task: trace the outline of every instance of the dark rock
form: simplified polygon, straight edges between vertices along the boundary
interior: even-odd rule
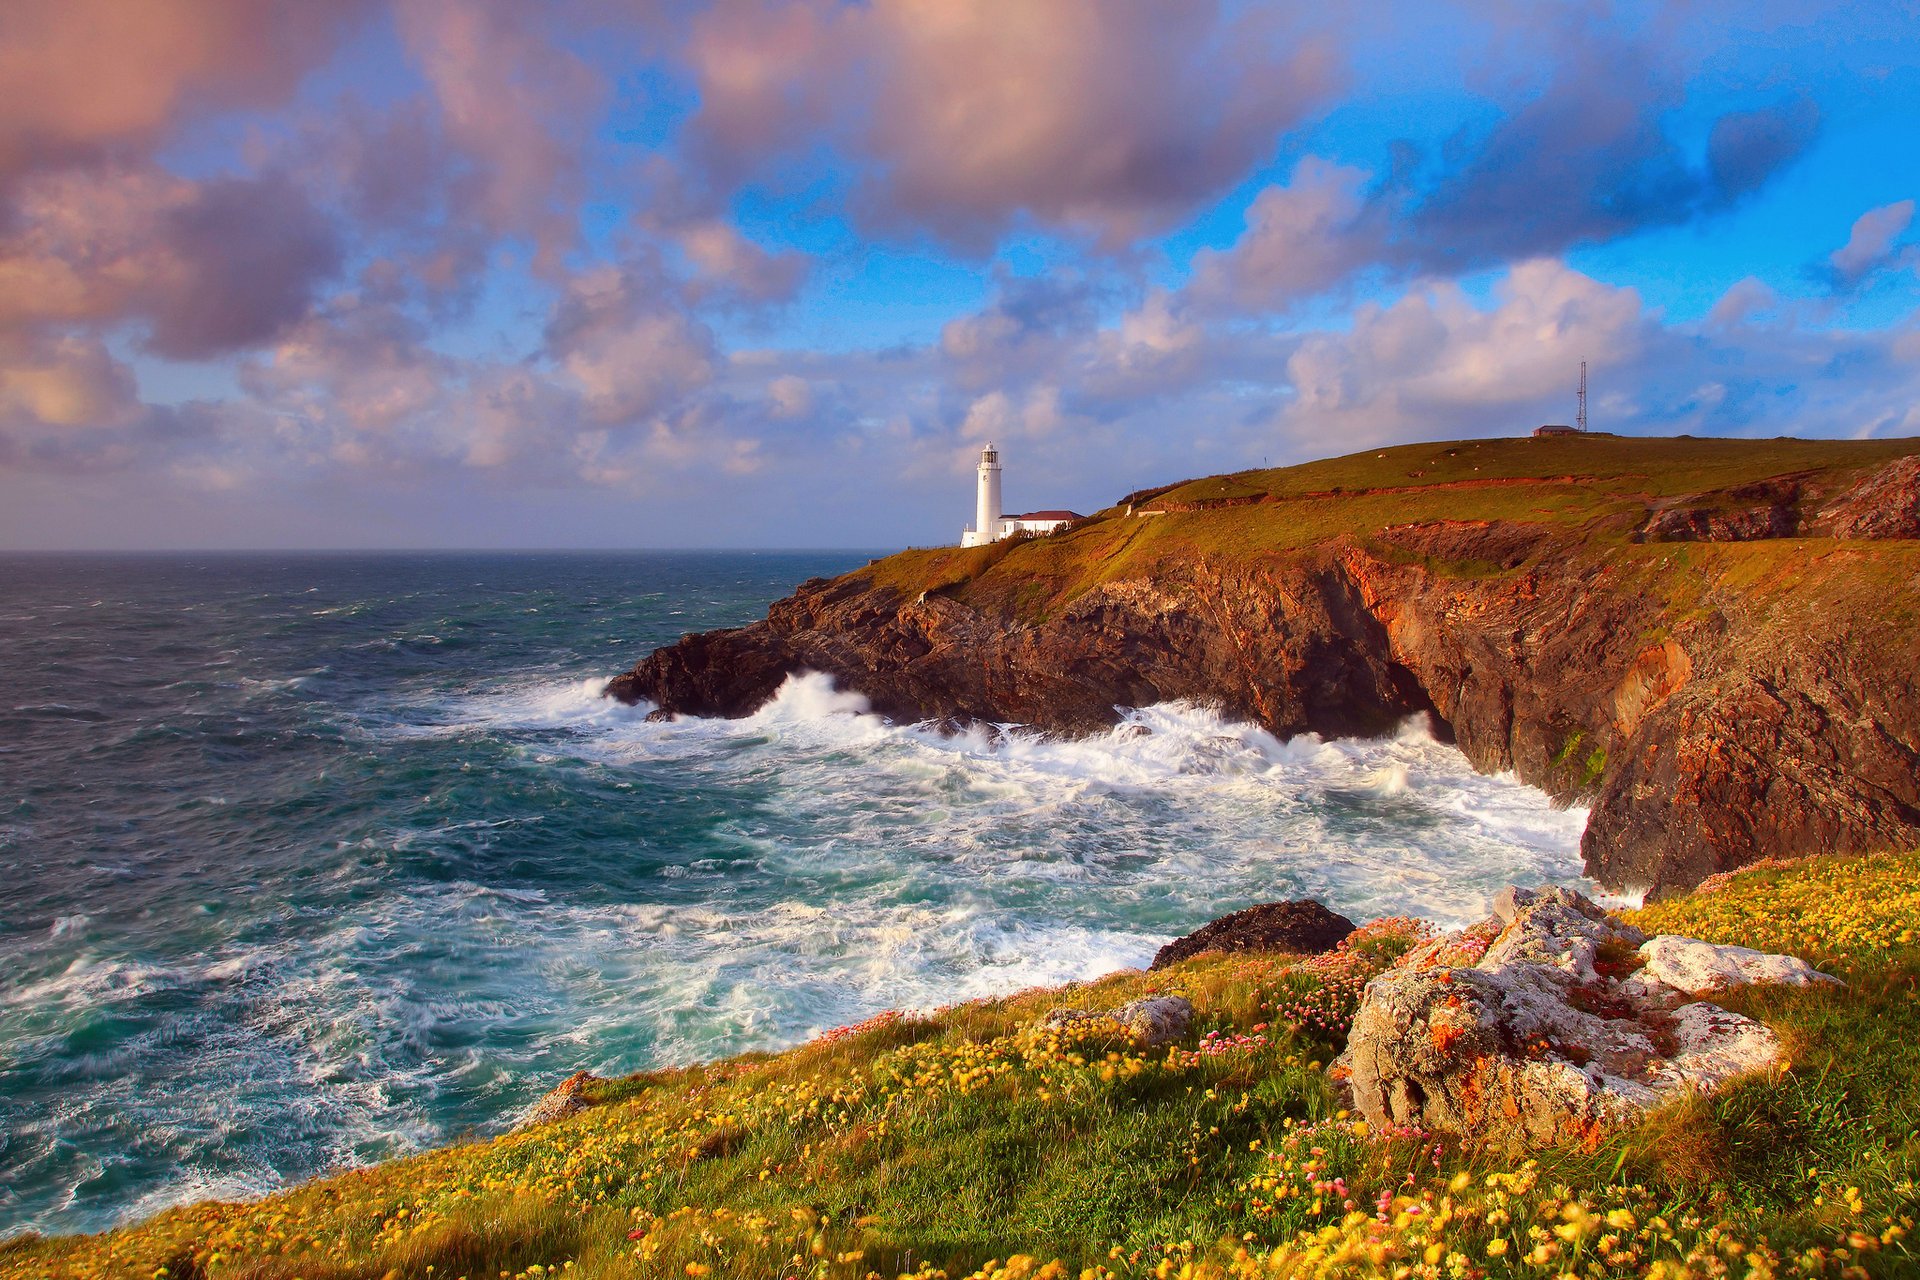
[[[1206,951],[1243,952],[1286,952],[1309,955],[1330,951],[1356,929],[1354,923],[1314,900],[1292,900],[1258,905],[1225,915],[1159,949],[1149,969],[1158,970]]]
[[[1538,524],[1456,522],[1398,525],[1366,547],[1342,538],[1258,560],[1199,556],[1157,563],[1152,577],[1106,579],[1038,619],[1024,616],[1004,580],[913,597],[859,573],[806,585],[751,626],[697,635],[657,651],[608,685],[609,695],[676,714],[744,716],[772,697],[790,672],[819,671],[867,697],[874,712],[898,722],[1015,723],[1066,736],[1108,732],[1125,708],[1184,698],[1279,735],[1379,736],[1422,714],[1482,772],[1511,771],[1562,800],[1592,807],[1582,846],[1588,873],[1607,885],[1659,894],[1766,857],[1912,846],[1920,835],[1920,634],[1875,602],[1856,557],[1809,554],[1782,566],[1764,591],[1702,576],[1719,572],[1640,548],[1631,556],[1583,531]],[[1894,527],[1865,512],[1899,510],[1902,469],[1886,468],[1832,517],[1847,529]],[[1849,605],[1814,609],[1815,587]],[[1885,591],[1911,592],[1900,576]],[[1760,491],[1724,494],[1746,503]]]
[[[1793,536],[1798,527],[1798,513],[1792,506],[1782,503],[1735,510],[1692,507],[1674,507],[1651,516],[1639,536],[1639,540],[1653,542],[1700,541],[1711,542],[1736,542]]]

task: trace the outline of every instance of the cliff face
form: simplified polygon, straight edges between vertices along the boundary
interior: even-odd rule
[[[1662,538],[1714,529],[1712,494],[1700,500],[1701,519],[1672,519],[1673,502],[1634,511],[1611,490],[1576,519],[1428,519],[1293,538],[1292,547],[1221,535],[1220,521],[1304,517],[1284,496],[1152,516],[1115,509],[1069,535],[986,549],[969,561],[885,561],[837,580],[809,582],[750,627],[686,637],[609,683],[610,695],[677,713],[735,716],[757,709],[791,671],[825,671],[891,718],[1010,721],[1070,734],[1104,729],[1122,708],[1178,698],[1211,704],[1285,736],[1383,734],[1409,714],[1428,712],[1480,770],[1509,770],[1560,798],[1593,805],[1584,847],[1589,872],[1608,885],[1665,891],[1762,857],[1920,843],[1920,650],[1913,625],[1920,547],[1908,542],[1754,538],[1752,522],[1724,523],[1742,536],[1680,547]],[[1796,481],[1796,501],[1766,524],[1801,524],[1800,510],[1885,480],[1882,473]]]

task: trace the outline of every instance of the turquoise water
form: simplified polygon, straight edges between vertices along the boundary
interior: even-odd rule
[[[603,678],[686,631],[747,622],[801,579],[858,565],[853,553],[0,558],[0,1229],[93,1230],[198,1195],[238,1196],[500,1126],[553,1082],[582,1066],[607,1073],[789,1043],[888,1007],[931,1005],[1143,964],[1162,941],[1247,902],[1307,893],[1357,917],[1410,911],[1464,921],[1507,879],[1573,881],[1583,818],[1508,780],[1480,777],[1416,726],[1379,743],[1287,742],[1183,705],[1141,709],[1110,736],[1068,743],[887,725],[818,676],[799,679],[747,721],[655,723],[597,697]]]

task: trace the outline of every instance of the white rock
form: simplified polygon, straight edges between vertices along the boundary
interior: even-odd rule
[[[1591,1146],[1667,1101],[1694,1092],[1712,1092],[1738,1077],[1773,1069],[1783,1056],[1777,1037],[1762,1023],[1691,998],[1700,983],[1773,981],[1801,984],[1828,979],[1797,959],[1667,937],[1650,940],[1572,891],[1506,889],[1495,898],[1495,917],[1472,930],[1421,946],[1367,986],[1342,1061],[1360,1111],[1375,1125],[1407,1125],[1489,1139],[1515,1148],[1571,1143]],[[1624,962],[1637,951],[1647,964],[1623,980]],[[1492,935],[1483,953],[1469,942]]]
[[[1110,1019],[1143,1048],[1156,1048],[1183,1038],[1192,1024],[1193,1005],[1183,996],[1161,996],[1136,1000],[1111,1011],[1095,1012],[1069,1008],[1052,1010],[1042,1021],[1042,1025],[1052,1027]]]
[[[1643,983],[1658,983],[1691,996],[1708,996],[1751,984],[1812,985],[1818,983],[1838,984],[1840,980],[1817,970],[1800,958],[1736,946],[1718,945],[1675,935],[1657,935],[1638,949],[1645,964],[1636,976]]]

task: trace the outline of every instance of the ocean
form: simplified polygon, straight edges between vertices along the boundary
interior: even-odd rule
[[[797,673],[773,703],[747,720],[654,722],[598,696],[604,679],[685,632],[748,622],[804,578],[857,567],[865,553],[0,556],[0,1234],[98,1230],[191,1198],[252,1196],[324,1172],[495,1131],[572,1070],[618,1073],[794,1043],[886,1008],[928,1007],[1147,964],[1157,946],[1232,908],[1310,895],[1357,919],[1407,913],[1464,923],[1508,880],[1577,882],[1584,815],[1508,778],[1481,776],[1415,723],[1388,740],[1287,742],[1191,705],[1134,708],[1114,733],[1078,742],[886,724],[821,676]]]

